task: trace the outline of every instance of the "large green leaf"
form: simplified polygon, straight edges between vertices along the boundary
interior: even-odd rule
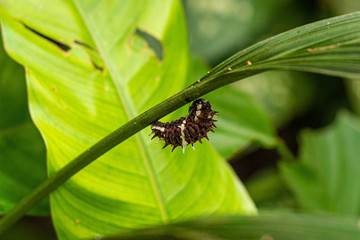
[[[31,113],[37,125],[46,139],[48,154],[48,168],[51,175],[80,153],[119,126],[161,100],[172,95],[183,88],[188,72],[188,51],[184,18],[179,1],[76,1],[72,2],[58,1],[3,1],[1,7],[6,50],[18,61],[27,67],[27,75]],[[207,143],[197,147],[196,151],[188,150],[184,155],[179,148],[173,153],[150,141],[148,128],[112,150],[75,176],[50,196],[53,220],[60,238],[68,239],[81,238],[119,231],[125,231],[143,226],[166,223],[201,215],[232,213],[256,214],[256,209],[244,189],[225,162]],[[162,62],[140,35],[149,34],[161,42],[163,50]],[[166,119],[180,114],[176,113]]]
[[[47,175],[46,171],[45,146],[38,131],[32,122],[28,110],[24,72],[22,68],[6,55],[2,47],[0,49],[0,152],[0,214],[6,213],[10,209],[35,187],[45,180]],[[49,214],[49,210],[48,199],[47,199],[31,210],[30,214],[41,214],[39,215]]]
[[[341,217],[328,215],[315,215],[299,213],[294,213],[278,211],[269,211],[263,213],[259,216],[232,216],[214,217],[179,223],[154,228],[138,230],[138,231],[126,234],[101,238],[105,240],[113,240],[117,239],[122,240],[139,239],[174,240],[233,240],[302,240],[306,239],[323,240],[337,240],[341,239],[352,240],[358,240],[360,237],[359,224],[358,219]]]
[[[359,147],[360,139],[360,120],[346,113],[342,113],[330,127],[320,131],[307,131],[302,134],[301,142],[302,146],[300,150],[299,162],[285,162],[281,165],[281,169],[286,181],[290,188],[295,194],[301,206],[306,209],[314,211],[321,211],[334,212],[358,216],[360,213],[360,174],[360,164],[359,159],[360,151]]]

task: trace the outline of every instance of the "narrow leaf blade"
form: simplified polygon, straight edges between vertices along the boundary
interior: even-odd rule
[[[223,85],[266,70],[292,70],[318,73],[344,77],[360,77],[360,12],[352,13],[320,21],[299,27],[265,40],[239,52],[218,65],[203,78],[204,82],[219,81],[216,86]]]
[[[355,240],[359,239],[360,233],[357,219],[346,217],[319,215],[273,211],[268,211],[257,217],[233,216],[225,216],[202,219],[149,229],[139,230],[135,232],[126,234],[108,237],[101,238],[105,240],[158,239],[175,239],[179,240],[184,239],[208,239],[215,240],[220,239],[224,240],[237,239],[257,240],[262,239],[293,240],[313,239],[322,240],[336,240],[340,239]]]

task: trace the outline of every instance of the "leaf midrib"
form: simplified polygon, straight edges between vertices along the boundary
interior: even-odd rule
[[[107,52],[103,47],[98,38],[95,32],[94,28],[91,28],[92,25],[86,17],[85,13],[80,5],[77,0],[73,0],[74,5],[76,9],[95,45],[99,52],[99,53],[108,69],[111,79],[115,87],[123,107],[126,113],[128,120],[132,119],[131,113],[130,111],[134,112],[134,110],[127,107],[132,106],[126,99],[131,99],[127,92],[122,90],[118,85],[116,79],[121,79],[121,77],[117,75],[111,60]],[[168,214],[165,209],[164,199],[160,192],[159,188],[159,184],[155,178],[155,172],[153,168],[147,155],[141,140],[139,134],[136,134],[135,137],[141,153],[147,173],[157,201],[161,217],[164,224],[168,222]]]

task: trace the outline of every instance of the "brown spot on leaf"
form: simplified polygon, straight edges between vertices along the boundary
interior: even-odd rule
[[[341,43],[337,43],[337,44],[325,46],[313,48],[308,48],[307,50],[308,52],[312,52],[321,51],[328,50],[340,47],[341,45]]]
[[[260,240],[274,240],[274,239],[271,235],[267,234],[263,234],[265,235],[261,236]]]
[[[57,93],[57,89],[56,85],[52,84],[50,87],[54,93]]]

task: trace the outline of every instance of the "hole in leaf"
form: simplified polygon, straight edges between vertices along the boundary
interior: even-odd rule
[[[135,32],[135,34],[136,34],[141,37],[146,41],[148,45],[155,53],[160,62],[161,61],[163,60],[163,47],[161,41],[160,41],[152,35],[148,33],[137,28]]]
[[[58,41],[43,34],[34,29],[23,23],[22,23],[24,27],[37,35],[49,41],[54,44],[62,50],[66,52],[67,52],[71,49],[70,46],[67,45]]]

